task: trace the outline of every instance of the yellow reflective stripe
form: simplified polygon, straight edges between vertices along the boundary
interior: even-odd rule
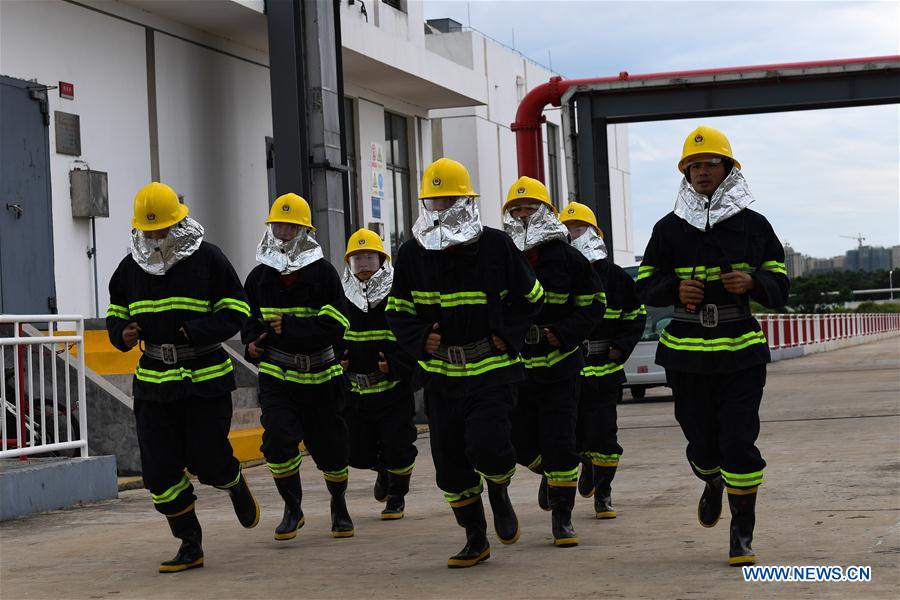
[[[238,299],[232,298],[222,298],[213,305],[213,311],[216,312],[220,310],[227,309],[234,310],[250,317],[250,309],[248,303]]]
[[[479,483],[475,486],[457,493],[448,492],[444,491],[443,494],[445,499],[452,504],[482,495],[483,489],[483,485],[479,479]]]
[[[131,315],[135,315],[145,313],[153,313],[164,312],[170,310],[185,310],[199,312],[210,312],[210,302],[208,301],[186,297],[170,297],[156,300],[147,300],[137,301],[129,304],[128,308]]]
[[[618,309],[606,308],[604,313],[603,318],[608,319],[616,319],[620,318],[622,314],[622,310]]]
[[[525,295],[526,300],[527,300],[531,303],[535,303],[543,297],[545,293],[543,288],[538,280],[535,280],[534,285],[529,293]]]
[[[643,279],[651,276],[655,273],[656,269],[654,266],[646,265],[641,265],[638,270],[636,281],[639,281]]]
[[[622,320],[635,320],[639,316],[643,316],[647,314],[645,306],[641,305],[638,309],[624,313],[622,316]],[[609,310],[607,308],[607,313]]]
[[[550,304],[564,304],[568,302],[569,294],[567,293],[559,293],[547,291],[545,289],[545,303]]]
[[[107,317],[112,316],[122,319],[130,319],[130,314],[128,308],[120,305],[110,304],[107,313]]]
[[[680,338],[673,336],[664,329],[659,341],[665,346],[675,350],[696,351],[737,351],[756,344],[767,344],[766,339],[762,332],[750,332],[735,338],[726,337],[709,339],[697,338]]]
[[[337,321],[347,330],[350,326],[349,320],[338,310],[333,306],[329,304],[326,304],[318,311],[317,316],[329,316]]]
[[[674,269],[676,275],[681,279],[687,280],[692,278],[702,281],[716,281],[721,279],[721,267],[717,266],[705,266],[699,265],[695,267],[679,267]],[[732,263],[731,266],[733,270],[747,273],[751,273],[755,271],[754,267],[744,262],[740,263]]]
[[[176,382],[185,379],[189,379],[196,383],[198,383],[220,377],[232,371],[233,367],[231,360],[228,358],[223,362],[212,366],[199,369],[187,369],[182,367],[160,371],[153,370],[144,368],[138,365],[135,371],[135,377],[140,380],[149,383],[157,383]]]
[[[241,471],[239,467],[237,476],[230,482],[222,486],[213,486],[219,489],[229,489],[237,485],[241,478]]]
[[[723,479],[728,486],[735,487],[754,487],[760,485],[763,480],[763,471],[741,474],[731,473],[721,469],[721,474]]]
[[[396,338],[391,330],[371,330],[359,331],[349,330],[345,332],[344,339],[348,341],[362,342],[369,341],[396,341]]]
[[[552,485],[556,483],[564,483],[576,481],[578,478],[578,466],[570,470],[562,471],[546,471],[544,473],[548,480],[548,484]]]
[[[526,369],[537,368],[544,368],[551,367],[568,357],[580,349],[580,346],[564,353],[559,350],[556,350],[545,356],[529,357],[522,357]]]
[[[397,475],[406,475],[410,474],[413,470],[415,465],[415,462],[405,467],[398,469],[385,469],[390,473]]]
[[[322,471],[324,479],[327,481],[336,482],[342,482],[348,480],[349,471],[349,467],[344,468],[336,471]]]
[[[155,494],[151,493],[152,502],[155,504],[161,504],[175,500],[179,494],[189,488],[191,484],[186,475],[183,475],[180,481],[160,494]]]
[[[451,307],[463,305],[480,305],[487,304],[487,297],[485,293],[480,291],[468,291],[445,294],[437,291],[414,291],[411,292],[413,303],[427,305],[439,305],[442,307]]]
[[[463,365],[455,365],[441,361],[437,359],[432,359],[428,361],[418,361],[419,366],[427,372],[438,374],[450,377],[459,377],[476,376],[500,368],[513,365],[520,362],[519,358],[512,358],[507,354],[502,354],[497,356],[493,356],[474,363],[466,363]]]
[[[622,456],[619,453],[607,454],[595,452],[585,452],[584,455],[589,458],[593,462],[602,462],[606,463],[613,462],[618,462]]]
[[[485,479],[494,483],[505,483],[512,478],[516,471],[516,467],[512,466],[514,467],[505,473],[497,475],[495,474],[488,474],[477,470],[475,471]]]
[[[282,474],[298,469],[302,462],[302,455],[298,453],[298,455],[287,461],[280,463],[276,463],[266,462],[266,464],[272,474]]]
[[[393,296],[389,296],[385,311],[406,312],[412,315],[417,315],[415,306],[412,302],[399,298]]]
[[[259,367],[259,372],[283,381],[311,385],[324,383],[336,377],[342,376],[343,371],[339,365],[334,365],[323,371],[312,373],[307,373],[289,369],[284,369],[274,364],[262,361]]]
[[[362,388],[355,382],[351,380],[351,392],[362,394],[372,394],[384,392],[394,388],[399,384],[399,381],[383,381],[373,386]]]
[[[582,368],[581,375],[585,377],[603,377],[621,370],[624,369],[624,365],[612,362],[603,365],[589,366]]]
[[[764,261],[759,269],[787,275],[785,263],[777,261]]]
[[[720,471],[720,467],[715,467],[711,469],[704,469],[700,468],[697,464],[690,460],[690,463],[694,469],[699,473],[705,475],[709,475],[721,472]]]
[[[298,317],[303,318],[313,317],[318,315],[320,309],[311,307],[260,307],[260,311],[264,319],[280,316],[287,314]]]
[[[509,290],[501,290],[499,294],[499,295],[501,299],[505,299],[508,295],[509,294]]]

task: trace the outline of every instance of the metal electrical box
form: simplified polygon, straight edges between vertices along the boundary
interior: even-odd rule
[[[70,190],[72,209],[72,216],[77,218],[94,217],[109,217],[108,196],[108,180],[107,173],[103,172],[85,169],[70,170]]]

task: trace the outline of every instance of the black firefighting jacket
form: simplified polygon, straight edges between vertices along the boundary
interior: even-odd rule
[[[387,362],[389,370],[385,379],[369,387],[360,387],[355,381],[347,381],[350,392],[366,400],[378,400],[379,397],[392,390],[410,393],[410,380],[416,369],[415,361],[402,350],[388,324],[385,314],[388,299],[384,298],[378,305],[370,307],[369,312],[364,312],[351,302],[347,303],[350,326],[344,335],[348,372],[365,375],[378,372],[379,354],[383,354]]]
[[[285,353],[308,355],[321,352],[331,346],[336,358],[306,372],[276,364],[264,356],[259,362],[259,372],[279,380],[302,384],[320,384],[341,376],[342,372],[339,362],[343,336],[349,325],[346,315],[346,302],[342,286],[335,268],[323,258],[295,271],[296,278],[288,288],[283,285],[276,270],[266,265],[257,265],[248,276],[244,286],[249,300],[251,315],[240,333],[244,345],[254,341],[263,333],[268,333],[261,346],[275,348]],[[282,331],[279,336],[264,319],[282,314]]]
[[[625,382],[624,365],[642,336],[646,320],[646,309],[637,298],[634,287],[634,281],[623,269],[607,258],[591,263],[605,287],[607,306],[601,323],[595,327],[588,337],[589,340],[598,341],[608,340],[613,348],[619,349],[622,353],[621,357],[614,361],[610,359],[607,352],[587,356],[585,360],[586,364],[580,373],[590,381],[604,385],[617,385]]]
[[[432,386],[452,395],[470,395],[487,387],[518,382],[524,378],[523,362],[520,356],[525,333],[543,304],[544,292],[533,271],[507,234],[485,226],[479,241],[442,250],[425,250],[413,239],[403,243],[395,259],[395,275],[386,310],[387,320],[399,343],[418,363],[423,384],[427,389]],[[480,341],[495,334],[507,344],[507,350],[458,365],[425,354],[425,340],[436,322],[439,326],[442,345],[459,346]]]
[[[141,329],[140,339],[144,342],[160,345],[165,344],[208,346],[226,341],[239,331],[250,311],[239,280],[231,264],[218,247],[204,241],[192,255],[180,261],[161,276],[147,274],[130,255],[121,261],[109,282],[110,302],[106,320],[109,339],[117,349],[128,351],[122,340],[122,332],[129,323],[137,323]],[[136,399],[163,402],[180,401],[192,396],[209,397],[219,396],[235,389],[232,362],[223,348],[211,353],[170,364],[143,354],[134,372],[133,394]],[[188,337],[179,332],[183,328]]]
[[[552,240],[528,251],[525,255],[538,256],[534,265],[535,272],[544,290],[544,305],[534,321],[540,330],[550,329],[560,341],[560,347],[554,347],[542,336],[538,344],[527,344],[523,346],[522,357],[530,380],[549,382],[576,376],[585,363],[581,347],[587,333],[593,330],[602,320],[606,303],[606,298],[602,282],[583,254],[563,240]]]
[[[789,283],[785,266],[783,248],[768,221],[761,214],[748,208],[704,232],[695,228],[671,212],[655,225],[636,279],[636,288],[639,299],[649,306],[681,306],[678,291],[681,280],[695,279],[704,282],[704,304],[737,305],[748,310],[750,297],[769,308],[783,307],[787,300]],[[768,362],[770,354],[767,342],[756,319],[749,317],[738,321],[720,323],[714,327],[706,327],[699,323],[673,320],[661,334],[656,357],[656,363],[670,370],[698,373],[715,373],[732,372]],[[727,292],[721,282],[722,269],[750,273],[756,286],[750,294],[736,295]],[[696,310],[703,311],[702,305]]]

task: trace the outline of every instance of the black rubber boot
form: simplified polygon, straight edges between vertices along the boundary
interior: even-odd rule
[[[287,477],[279,477],[274,479],[278,491],[285,503],[282,521],[276,528],[274,536],[275,540],[287,540],[295,538],[299,529],[305,524],[305,518],[301,508],[302,490],[299,472]]]
[[[381,520],[394,520],[403,518],[405,507],[405,497],[409,490],[410,474],[402,475],[397,475],[393,473],[388,473],[388,481],[386,501],[386,505],[381,514]]]
[[[721,477],[719,475],[714,479],[707,482],[699,502],[697,512],[699,522],[703,527],[710,528],[716,525],[721,516],[722,508],[722,494],[724,487],[724,483]]]
[[[578,539],[571,521],[571,516],[575,501],[576,487],[548,486],[548,498],[552,513],[552,532],[554,539],[554,545],[560,547],[570,547],[578,545]]]
[[[202,529],[192,506],[187,513],[167,518],[173,536],[183,541],[174,559],[160,563],[159,573],[173,573],[195,568],[202,568],[204,564],[204,557],[202,549]]]
[[[582,458],[581,469],[578,481],[578,491],[581,496],[585,498],[589,498],[593,496],[595,492],[594,471],[593,465],[589,459]]]
[[[332,537],[339,538],[352,537],[354,534],[354,527],[346,505],[345,494],[347,487],[347,480],[336,482],[326,480],[326,486],[331,496],[330,507],[332,522]]]
[[[617,514],[612,505],[611,498],[611,484],[616,472],[617,467],[599,466],[593,465],[593,479],[595,483],[595,492],[594,501],[595,515],[597,519],[609,519],[616,518]]]
[[[543,472],[541,463],[537,465],[529,468],[532,472],[541,476],[541,480],[539,485],[537,498],[539,507],[545,511],[549,511],[550,509],[547,493],[547,479]]]
[[[490,558],[490,548],[486,534],[487,526],[483,504],[480,496],[473,498],[466,506],[453,507],[454,514],[459,525],[466,529],[466,544],[460,552],[448,559],[448,568],[464,568],[471,567]]]
[[[389,475],[387,470],[379,468],[380,469],[376,469],[377,475],[373,490],[373,494],[376,501],[381,502],[385,502],[387,498],[389,481]]]
[[[487,481],[489,499],[492,511],[495,531],[501,543],[508,545],[516,543],[520,536],[520,529],[518,520],[508,494],[509,479],[501,485],[488,480]]]
[[[747,490],[733,490],[740,493],[733,493],[729,487],[728,500],[732,516],[730,532],[729,564],[733,566],[755,565],[755,554],[751,547],[755,522],[755,506],[757,495],[755,488],[747,494]]]
[[[246,528],[253,528],[258,524],[260,517],[260,508],[248,486],[245,478],[242,473],[237,484],[228,489],[235,513],[241,525]]]

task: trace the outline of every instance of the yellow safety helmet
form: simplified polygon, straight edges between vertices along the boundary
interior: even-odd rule
[[[683,173],[691,157],[702,154],[714,154],[731,159],[737,168],[741,168],[740,163],[734,158],[729,140],[721,131],[707,126],[701,125],[689,134],[684,142],[682,155],[678,165],[678,170]]]
[[[560,216],[560,221],[564,224],[568,222],[583,222],[593,227],[600,236],[605,237],[602,231],[598,226],[594,212],[586,205],[574,201],[569,203]]]
[[[344,258],[345,262],[348,262],[350,256],[356,253],[363,252],[376,252],[382,255],[386,260],[390,260],[390,255],[385,251],[382,240],[378,234],[368,229],[361,228],[349,237]]]
[[[311,210],[309,204],[304,198],[294,193],[288,193],[278,197],[273,204],[271,208],[265,224],[278,223],[286,223],[304,226],[316,232],[316,230],[311,221]]]
[[[469,173],[465,166],[458,162],[447,158],[440,158],[427,167],[423,175],[419,199],[466,196],[471,197],[476,197],[480,195],[474,191]]]
[[[131,223],[133,228],[145,231],[154,231],[164,229],[172,226],[183,220],[189,213],[188,207],[180,202],[177,194],[174,189],[164,183],[154,182],[142,187],[137,193],[134,199],[134,211]]]
[[[517,204],[524,200],[536,200],[550,207],[554,214],[557,214],[557,210],[550,200],[549,193],[545,185],[538,180],[526,176],[522,176],[509,188],[506,201],[503,206],[504,211],[508,210],[514,203]]]

